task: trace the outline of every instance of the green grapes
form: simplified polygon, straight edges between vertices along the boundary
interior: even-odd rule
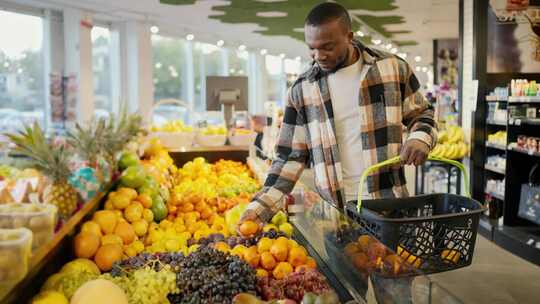
[[[160,271],[156,271],[150,267],[146,267],[135,270],[124,276],[113,277],[108,274],[101,275],[103,279],[109,280],[116,284],[123,289],[127,296],[130,304],[169,304],[167,297],[168,294],[178,292],[178,289],[176,285],[176,275],[171,269],[169,265],[165,265]]]

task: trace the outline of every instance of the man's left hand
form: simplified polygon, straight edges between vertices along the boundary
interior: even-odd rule
[[[424,142],[420,140],[416,139],[411,139],[406,141],[402,149],[401,154],[401,159],[403,164],[414,165],[418,166],[424,164],[427,159],[430,149],[428,145]]]

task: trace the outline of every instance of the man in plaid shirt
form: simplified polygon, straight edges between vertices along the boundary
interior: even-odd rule
[[[306,165],[310,163],[315,176],[316,189],[323,199],[339,207],[356,197],[359,178],[365,168],[393,157],[400,155],[403,163],[418,165],[424,163],[429,152],[436,143],[436,127],[431,106],[419,91],[420,85],[408,64],[402,59],[392,54],[369,48],[354,40],[349,15],[343,7],[335,3],[324,3],[317,6],[309,13],[305,23],[305,39],[313,59],[312,67],[299,77],[289,90],[286,108],[277,146],[277,157],[273,161],[263,188],[255,197],[241,217],[241,221],[252,220],[261,224],[268,221],[278,209],[284,195],[291,191]],[[407,195],[404,172],[401,164],[392,167],[384,168],[370,175],[366,182],[364,197],[373,198],[402,197]],[[406,127],[408,135],[404,142],[402,134]]]

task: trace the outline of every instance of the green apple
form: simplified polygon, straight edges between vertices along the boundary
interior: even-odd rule
[[[280,225],[279,226],[279,231],[283,232],[284,233],[289,237],[291,237],[294,229],[293,230],[293,226],[289,223],[284,223]]]
[[[281,225],[282,224],[287,222],[287,216],[284,212],[280,210],[275,214],[271,220],[271,223],[277,226]]]

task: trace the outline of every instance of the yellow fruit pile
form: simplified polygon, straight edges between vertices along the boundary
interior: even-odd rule
[[[154,125],[149,129],[153,132],[191,132],[193,131],[193,127],[189,125],[187,125],[181,120],[177,120],[175,121],[169,121],[162,125],[160,126]]]
[[[202,135],[226,135],[227,133],[227,129],[223,126],[214,126],[210,125],[205,128],[203,128],[199,130]]]
[[[240,257],[257,270],[257,276],[268,276],[270,275],[276,279],[283,279],[290,273],[304,269],[316,269],[316,263],[314,259],[308,256],[306,249],[295,241],[284,237],[280,237],[276,239],[272,239],[267,237],[262,237],[259,241],[256,246],[247,247],[243,245],[237,245],[231,249],[226,243],[222,242],[215,243],[214,246],[217,249]]]

